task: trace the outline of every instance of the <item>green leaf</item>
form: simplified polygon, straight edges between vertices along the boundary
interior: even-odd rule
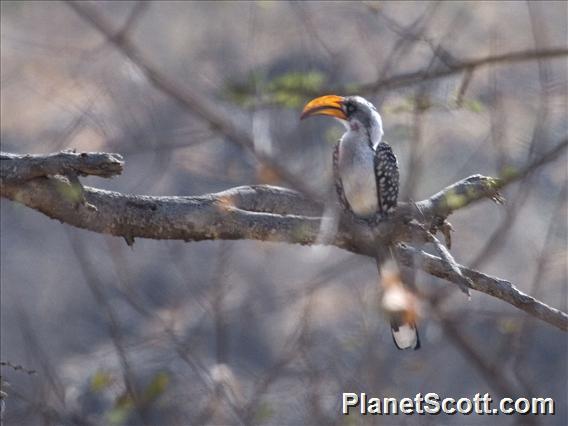
[[[101,392],[112,384],[113,379],[109,372],[101,371],[97,371],[91,378],[90,383],[90,387],[93,392]]]
[[[325,77],[322,73],[314,71],[308,72],[297,72],[293,71],[293,72],[286,73],[273,79],[268,86],[269,91],[287,90],[288,91],[316,91],[320,89],[325,81]]]
[[[267,80],[265,76],[260,73],[253,73],[245,83],[231,83],[225,89],[225,94],[229,100],[244,107],[252,107],[258,99],[257,91],[261,92],[261,102],[278,105],[287,108],[300,108],[306,100],[306,93],[313,93],[322,89],[326,81],[326,77],[323,73],[316,71],[301,72],[297,71],[292,71],[276,76],[271,80]]]
[[[164,393],[170,381],[170,378],[168,374],[164,372],[158,372],[154,377],[147,387],[144,392],[144,399],[147,401],[151,401],[156,399]]]
[[[130,409],[122,407],[115,407],[109,411],[106,415],[109,424],[114,425],[120,425],[124,424],[128,417],[130,413]]]
[[[470,98],[466,98],[465,100],[464,98],[463,104],[464,108],[476,113],[480,113],[484,111],[485,110],[485,106],[478,100]]]
[[[255,413],[254,417],[255,421],[254,423],[262,423],[268,421],[274,415],[274,411],[271,407],[269,403],[265,401],[262,401],[259,405]]]

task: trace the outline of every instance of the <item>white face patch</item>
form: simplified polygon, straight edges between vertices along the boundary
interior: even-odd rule
[[[351,112],[349,120],[343,122],[348,131],[358,133],[364,130],[370,135],[372,146],[375,147],[381,142],[383,135],[383,129],[382,118],[374,106],[367,100],[358,96],[349,97],[347,102],[351,103],[355,112]],[[345,105],[343,108],[345,113],[348,114]]]

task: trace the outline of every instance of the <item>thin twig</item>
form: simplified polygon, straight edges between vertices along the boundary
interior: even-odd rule
[[[531,61],[537,59],[550,59],[562,57],[568,55],[568,48],[562,47],[539,49],[533,49],[507,53],[498,55],[490,55],[483,57],[471,59],[466,59],[456,62],[446,69],[437,69],[425,72],[422,70],[394,75],[394,76],[368,83],[355,86],[350,86],[348,91],[346,87],[337,87],[330,90],[338,93],[352,92],[361,93],[374,92],[378,90],[399,88],[409,86],[418,83],[435,80],[457,74],[467,70],[473,71],[492,64],[513,63]]]
[[[315,195],[304,183],[270,156],[260,151],[255,150],[254,140],[249,133],[231,121],[219,111],[204,97],[186,84],[182,85],[162,72],[158,66],[154,65],[130,39],[126,33],[117,38],[110,22],[92,6],[84,2],[66,0],[67,4],[81,17],[107,38],[122,54],[139,67],[141,71],[155,87],[172,98],[185,108],[209,124],[210,128],[250,152],[256,158],[285,182],[304,193]]]

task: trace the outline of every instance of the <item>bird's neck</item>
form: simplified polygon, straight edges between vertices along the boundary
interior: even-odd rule
[[[343,135],[342,140],[345,141],[356,142],[357,144],[361,144],[361,147],[370,147],[374,150],[381,141],[382,139],[382,131],[383,130],[379,131],[375,128],[371,127],[365,127],[361,125],[356,123],[348,128],[346,133]]]
[[[366,123],[362,123],[356,119],[348,122],[344,122],[347,132],[344,134],[343,139],[350,140],[356,140],[365,145],[370,146],[374,149],[382,140],[383,134],[382,121],[380,115],[377,113],[371,116],[370,122]]]

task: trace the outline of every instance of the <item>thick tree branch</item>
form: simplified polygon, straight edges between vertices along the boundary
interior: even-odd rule
[[[84,229],[123,237],[130,243],[137,237],[157,239],[177,239],[187,241],[223,239],[229,240],[246,239],[292,243],[308,245],[320,243],[318,238],[323,221],[332,220],[321,216],[321,206],[294,191],[265,185],[240,187],[214,194],[186,197],[129,195],[87,187],[81,188],[85,203],[77,204],[72,182],[62,176],[69,172],[107,176],[120,173],[122,162],[116,154],[84,153],[72,154],[69,161],[54,160],[59,155],[35,156],[0,155],[0,195],[25,205],[62,222]],[[497,196],[495,179],[475,175],[454,184],[427,199],[414,204],[401,204],[393,218],[372,229],[358,223],[342,223],[334,238],[326,243],[352,252],[374,257],[377,241],[411,241],[417,237],[409,224],[410,220],[417,220],[424,227],[431,227],[439,217],[445,218],[454,211],[482,198],[493,198]],[[501,299],[538,318],[564,330],[568,330],[568,316],[519,291],[507,281],[485,275],[456,264],[452,266],[445,260],[399,243],[397,249],[403,262],[408,265],[415,263],[431,274],[463,286],[465,276],[470,287]],[[97,158],[101,163],[101,170],[90,169]],[[39,170],[47,171],[44,176],[38,177]],[[48,165],[41,166],[42,158]],[[458,196],[460,203],[453,201]]]
[[[457,210],[466,207],[470,204],[480,200],[489,198],[500,204],[504,200],[498,191],[502,186],[499,179],[478,175],[472,175],[449,186],[425,200],[416,203],[416,207],[422,216],[422,220],[432,220],[434,216],[445,218]],[[416,212],[412,215],[416,216]]]
[[[188,241],[219,239],[248,239],[306,244],[314,242],[317,236],[321,219],[317,217],[273,214],[244,210],[235,206],[234,201],[264,208],[274,204],[270,188],[241,187],[215,194],[193,197],[157,197],[123,194],[84,186],[84,200],[96,207],[96,211],[76,204],[71,184],[62,177],[45,177],[19,184],[2,184],[1,193],[3,197],[19,202],[50,217],[83,229],[129,238],[176,239]],[[250,194],[257,193],[266,195],[265,200],[251,201]],[[295,199],[286,192],[282,192],[282,203],[290,203]],[[274,194],[278,193],[278,188],[274,188]]]
[[[101,153],[88,153],[61,152],[57,153],[44,155],[22,155],[7,153],[0,153],[0,177],[3,182],[19,182],[28,180],[39,177],[54,175],[67,175],[71,174],[81,176],[93,175],[103,177],[111,177],[120,174],[122,171],[124,163],[121,155],[117,154]]]

